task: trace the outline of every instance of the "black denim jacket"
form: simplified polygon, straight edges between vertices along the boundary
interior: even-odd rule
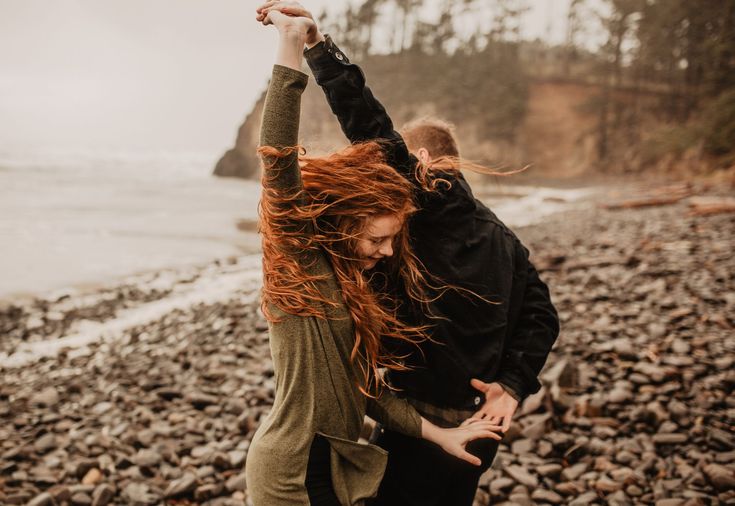
[[[436,192],[424,192],[414,176],[417,159],[411,155],[384,108],[365,84],[364,74],[327,36],[325,41],[304,52],[306,60],[348,139],[352,142],[380,139],[384,141],[388,162],[414,183],[419,210],[409,222],[411,241],[415,253],[428,271],[448,284],[466,288],[496,303],[489,304],[453,290],[447,291],[432,304],[432,312],[443,319],[428,320],[423,312],[404,307],[401,315],[408,323],[432,323],[431,335],[436,342],[425,342],[420,353],[414,347],[402,351],[411,353],[405,362],[413,368],[404,372],[391,371],[390,381],[407,396],[439,406],[462,409],[478,406],[483,401],[470,384],[471,378],[500,383],[511,390],[521,399],[539,390],[538,375],[559,332],[558,318],[547,288],[528,258],[528,251],[517,238],[491,211],[474,197],[463,176],[448,176],[452,186]],[[392,287],[400,295],[400,287]]]

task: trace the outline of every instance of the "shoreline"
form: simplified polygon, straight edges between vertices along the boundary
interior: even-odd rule
[[[596,206],[554,214],[539,224],[515,229],[550,288],[563,328],[541,376],[543,389],[523,402],[491,469],[481,478],[476,504],[516,503],[589,504],[718,504],[732,502],[735,467],[735,407],[729,393],[733,385],[735,290],[731,254],[735,247],[735,222],[732,214],[694,215],[686,199],[670,205],[614,209]],[[0,313],[5,359],[10,349],[86,334],[96,338],[17,366],[0,368],[0,470],[5,486],[0,491],[0,503],[95,501],[96,505],[185,501],[218,506],[247,504],[247,488],[242,471],[250,439],[273,403],[274,385],[266,323],[258,309],[259,269],[256,254],[181,272],[155,275],[82,296],[72,294],[55,301],[42,300]]]
[[[66,298],[72,296],[81,297],[105,291],[129,284],[134,284],[151,277],[166,273],[177,273],[200,270],[212,265],[226,264],[236,262],[240,258],[259,254],[259,249],[242,247],[241,252],[213,258],[196,260],[178,265],[171,265],[159,268],[150,268],[123,274],[107,276],[99,279],[80,282],[49,289],[22,291],[4,294],[0,294],[0,308],[12,305],[23,305],[40,301],[51,301],[55,299]]]
[[[235,194],[230,187],[227,208],[218,219],[213,211],[189,224],[185,222],[187,215],[157,221],[153,224],[142,222],[136,217],[127,217],[130,223],[123,223],[122,229],[128,228],[128,232],[107,230],[98,218],[87,224],[84,218],[75,216],[74,220],[80,220],[80,231],[75,232],[78,242],[54,235],[48,240],[35,238],[30,244],[14,245],[13,251],[6,251],[3,260],[5,285],[0,292],[0,305],[37,298],[49,298],[57,294],[93,291],[114,284],[125,283],[127,279],[162,271],[196,268],[218,261],[224,262],[248,254],[257,254],[260,250],[260,238],[257,232],[257,216],[250,212],[240,212],[233,204]],[[588,205],[592,195],[603,191],[598,187],[586,187],[552,188],[530,185],[507,186],[492,183],[478,187],[477,196],[498,213],[501,219],[513,228],[544,220],[546,216],[565,209]]]

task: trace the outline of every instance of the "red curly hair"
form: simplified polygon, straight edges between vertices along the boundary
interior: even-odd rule
[[[390,338],[417,344],[426,338],[425,327],[408,326],[397,318],[398,301],[371,286],[370,273],[364,271],[356,252],[357,241],[370,217],[396,214],[405,224],[394,239],[392,257],[384,259],[383,272],[401,281],[413,302],[426,303],[426,283],[421,264],[412,252],[405,222],[416,209],[413,202],[411,183],[386,163],[383,149],[378,142],[367,142],[352,145],[339,152],[320,158],[305,157],[301,148],[280,149],[264,146],[259,148],[263,163],[270,170],[264,171],[262,196],[259,207],[260,221],[259,230],[262,235],[264,279],[262,309],[268,321],[279,321],[271,309],[271,305],[289,314],[327,319],[325,308],[339,303],[320,292],[318,284],[329,276],[312,273],[320,252],[326,254],[353,322],[355,339],[350,359],[362,369],[361,391],[368,396],[377,395],[385,384],[377,370],[381,368],[402,370],[401,358],[386,351],[381,339]],[[283,188],[283,180],[278,180],[278,167],[290,165],[298,155],[301,166],[301,184],[296,180],[291,188]]]

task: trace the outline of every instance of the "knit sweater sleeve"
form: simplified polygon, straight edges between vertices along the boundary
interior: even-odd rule
[[[288,223],[289,208],[300,204],[302,183],[297,151],[294,149],[289,152],[289,148],[296,148],[298,143],[301,97],[308,81],[308,75],[284,66],[274,65],[272,76],[268,89],[265,102],[260,134],[260,146],[266,146],[284,150],[285,156],[271,156],[261,155],[263,170],[263,201],[275,202],[280,224],[284,222],[280,218],[286,217],[285,222],[294,227],[303,227],[305,224]]]
[[[421,438],[421,418],[418,412],[404,399],[399,398],[389,392],[382,392],[378,398],[367,398],[367,415],[379,422],[389,429],[412,437]]]

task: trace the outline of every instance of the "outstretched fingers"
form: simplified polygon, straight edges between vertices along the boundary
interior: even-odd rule
[[[481,459],[463,449],[457,456],[459,458],[471,464],[476,466],[480,466],[482,462]]]
[[[502,439],[502,426],[491,423],[484,420],[475,420],[475,421],[467,423],[467,425],[463,425],[467,438],[465,443],[478,439],[489,438],[497,440]]]
[[[503,417],[502,427],[502,431],[505,432],[509,430],[511,422],[511,416],[507,416]]]
[[[499,434],[500,428],[491,430],[489,429],[476,430],[468,434],[468,438],[467,442],[473,441],[479,439],[490,439],[501,440],[503,435]]]

